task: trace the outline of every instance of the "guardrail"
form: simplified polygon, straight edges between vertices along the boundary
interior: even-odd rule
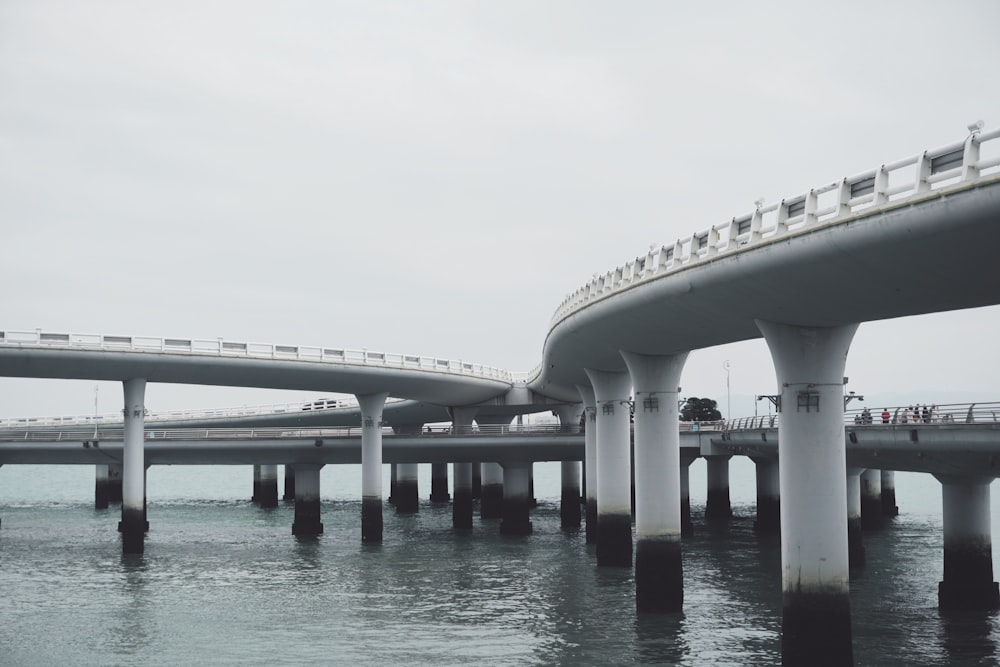
[[[325,412],[335,410],[351,410],[360,408],[358,402],[352,398],[338,398],[339,405],[316,406],[322,399],[293,403],[238,407],[163,411],[149,411],[145,417],[146,422],[199,420],[204,419],[218,419],[253,416],[287,414],[301,414],[305,412]],[[47,426],[96,426],[120,424],[124,421],[120,411],[112,414],[91,415],[5,418],[0,419],[0,428]],[[388,397],[385,404],[403,402],[410,399]]]
[[[981,402],[977,403],[943,404],[939,405],[914,405],[890,407],[881,409],[859,408],[845,411],[844,420],[846,425],[879,425],[894,426],[898,425],[959,424],[971,424],[1000,423],[1000,402]],[[729,420],[725,425],[725,431],[752,430],[778,427],[779,415],[771,414]]]
[[[145,429],[143,438],[148,441],[160,440],[173,441],[202,440],[310,439],[361,438],[362,427],[322,428],[292,429],[276,427],[275,428],[201,429]],[[382,427],[383,438],[406,437],[446,438],[458,436],[507,437],[527,437],[559,434],[570,435],[582,435],[581,431],[555,424],[512,425],[454,426],[425,427],[420,432],[396,434],[391,427]],[[1,428],[0,433],[0,442],[82,442],[88,445],[105,441],[121,441],[123,437],[123,428],[116,428],[47,430],[40,428]],[[724,422],[679,422],[681,432],[720,431],[724,429]]]
[[[595,274],[592,280],[566,297],[556,310],[551,322],[551,328],[574,312],[591,303],[606,298],[635,284],[665,275],[704,260],[745,249],[797,232],[805,231],[864,211],[898,203],[952,185],[1000,174],[1000,142],[990,144],[985,155],[982,146],[1000,138],[1000,129],[982,133],[980,124],[970,126],[970,134],[966,139],[826,184],[767,206],[760,200],[752,212],[677,240],[673,245],[650,248],[648,253],[600,275]]]
[[[119,352],[154,353],[319,362],[368,366],[378,366],[488,378],[510,383],[512,374],[504,369],[462,361],[396,353],[322,347],[240,342],[221,339],[205,340],[186,338],[168,338],[34,331],[0,331],[0,346],[76,349]]]

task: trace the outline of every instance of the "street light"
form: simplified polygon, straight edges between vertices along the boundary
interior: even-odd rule
[[[723,367],[726,372],[727,400],[727,409],[726,418],[728,422],[731,417],[731,406],[730,383],[730,369],[731,365],[729,360],[725,360],[723,363]]]

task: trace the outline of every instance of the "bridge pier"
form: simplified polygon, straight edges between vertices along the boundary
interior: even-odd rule
[[[681,532],[682,536],[690,536],[694,534],[694,530],[691,515],[689,484],[689,469],[691,464],[699,457],[695,454],[689,454],[682,451],[680,455],[680,477],[679,481],[680,487],[681,527]]]
[[[257,504],[260,494],[261,472],[259,463],[252,465],[252,490],[251,503]]]
[[[477,461],[472,463],[471,473],[472,477],[472,498],[475,499],[481,498],[482,485],[481,470],[481,463]]]
[[[471,462],[456,462],[452,464],[453,477],[453,496],[452,500],[453,514],[453,527],[462,530],[471,529],[473,525],[473,475]],[[449,408],[452,418],[452,428],[454,433],[466,433],[471,429],[477,409],[466,407],[455,407]]]
[[[628,372],[611,372],[586,368],[586,372],[593,387],[597,405],[597,513],[597,566],[631,567],[633,553],[631,511],[631,435],[629,405],[631,382]]]
[[[881,471],[877,469],[867,469],[861,474],[860,481],[861,526],[864,530],[875,530],[883,528],[885,524],[881,495]]]
[[[782,629],[782,658],[784,664],[853,664],[851,618],[849,595],[849,567],[845,481],[846,459],[843,420],[843,377],[847,355],[857,324],[825,328],[803,327],[756,320],[772,356],[780,393],[779,460],[783,608]]]
[[[453,470],[453,528],[461,530],[473,529],[472,462],[456,462],[452,464]]]
[[[976,478],[946,475],[935,475],[942,485],[944,544],[944,576],[938,589],[939,610],[991,610],[1000,608],[1000,592],[997,581],[993,581],[990,504],[990,485],[993,478]]]
[[[585,385],[577,385],[577,389],[580,395],[584,408],[584,430],[585,454],[583,470],[584,474],[584,511],[585,539],[587,544],[597,544],[597,436],[596,413],[596,398],[592,387]]]
[[[284,490],[282,498],[283,501],[295,501],[295,477],[294,466],[290,464],[284,464]]]
[[[849,568],[856,569],[864,567],[866,560],[866,555],[863,540],[861,477],[864,469],[856,468],[846,468],[847,525]]]
[[[277,465],[260,465],[255,467],[255,475],[259,470],[259,484],[256,491],[255,500],[256,504],[262,508],[274,508],[278,506],[278,476]]]
[[[894,479],[894,471],[890,470],[881,470],[881,502],[883,515],[887,517],[893,517],[898,516],[899,512],[896,502]]]
[[[449,502],[451,498],[449,492],[448,463],[431,463],[431,488],[430,501],[433,503],[445,503]]]
[[[389,493],[386,502],[391,505],[395,505],[396,501],[397,479],[398,475],[397,464],[390,464],[390,484]]]
[[[560,509],[561,527],[565,530],[576,530],[580,528],[581,524],[580,483],[580,461],[561,461],[561,486]]]
[[[503,482],[504,478],[502,465],[496,463],[481,463],[481,478],[482,482],[480,506],[480,519],[497,519],[503,516]]]
[[[110,504],[117,504],[122,502],[122,489],[123,467],[122,465],[112,463],[108,465],[108,499]]]
[[[673,612],[682,610],[684,593],[681,544],[680,479],[680,439],[677,402],[681,373],[688,355],[653,356],[621,352],[629,371],[634,394],[635,518],[636,531],[635,568],[636,606],[638,612]]]
[[[529,516],[530,506],[529,483],[531,466],[529,462],[509,462],[503,464],[503,514],[500,525],[500,534],[505,535],[529,535],[533,529]]]
[[[292,528],[292,534],[306,536],[323,534],[324,527],[321,521],[320,498],[320,471],[324,465],[318,464],[296,463],[294,467],[295,482],[294,517]]]
[[[144,399],[146,380],[139,378],[124,380],[123,438],[122,513],[119,528],[122,535],[122,548],[124,554],[141,554],[144,550],[144,536],[148,527],[145,512],[144,418],[145,414]]]
[[[765,533],[780,533],[780,493],[779,462],[776,457],[757,456],[752,458],[756,468],[756,519],[754,523],[754,530]]]
[[[106,464],[99,464],[95,466],[95,509],[107,509],[109,506],[109,487],[108,472],[109,466]]]
[[[382,491],[382,445],[383,407],[388,394],[383,392],[372,394],[356,395],[361,411],[362,419],[362,542],[371,543],[381,543],[383,538]]]
[[[396,471],[396,484],[395,489],[392,493],[397,514],[411,514],[419,512],[418,463],[401,463],[395,465]]]
[[[729,487],[729,463],[730,455],[709,455],[704,457],[706,461],[707,479],[707,494],[705,514],[706,520],[729,520],[732,516]]]

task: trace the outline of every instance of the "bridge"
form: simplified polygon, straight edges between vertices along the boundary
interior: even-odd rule
[[[0,334],[0,374],[7,376],[122,380],[125,393],[123,433],[123,550],[141,553],[143,540],[144,392],[147,381],[350,392],[359,400],[362,467],[362,540],[379,542],[382,534],[382,427],[388,395],[447,408],[457,428],[527,412],[582,403],[587,415],[585,446],[588,538],[596,543],[598,565],[633,567],[629,408],[634,404],[636,492],[634,561],[638,610],[669,611],[683,607],[680,495],[661,491],[681,488],[677,401],[681,374],[688,351],[763,336],[771,352],[779,388],[778,459],[762,474],[780,487],[784,606],[783,653],[791,663],[822,654],[850,661],[848,486],[852,486],[843,431],[843,370],[853,334],[862,322],[998,304],[1000,292],[993,263],[1000,238],[1000,156],[985,151],[1000,135],[974,127],[964,140],[821,185],[736,217],[649,252],[592,279],[567,297],[554,314],[538,368],[523,378],[482,365],[402,354],[238,342],[37,332]],[[988,515],[990,468],[973,475],[942,475],[945,524],[945,577],[938,597],[942,607],[997,606],[1000,601],[992,573]],[[503,473],[505,525],[510,532],[526,532],[528,467],[525,461],[506,463]],[[318,469],[304,465],[296,474],[296,523],[316,525]],[[472,463],[455,463],[455,507],[470,507]],[[722,461],[710,462],[709,473],[721,476]]]

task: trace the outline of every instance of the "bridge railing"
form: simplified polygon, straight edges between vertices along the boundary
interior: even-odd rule
[[[566,297],[556,310],[551,323],[551,327],[582,307],[641,282],[655,278],[722,254],[735,252],[797,232],[803,231],[869,210],[892,204],[956,184],[1000,174],[1000,129],[984,132],[972,125],[972,132],[963,140],[825,184],[766,206],[760,200],[753,211],[677,240],[674,244],[656,248],[601,275],[595,274],[592,280]]]
[[[846,425],[886,425],[891,426],[937,424],[973,424],[1000,423],[1000,402],[971,403],[895,406],[881,409],[857,408],[845,411],[844,420]],[[770,414],[734,419],[725,423],[725,430],[730,431],[778,428],[779,414]],[[888,416],[883,417],[883,411],[887,412]]]
[[[316,405],[325,402],[329,399],[309,400],[292,403],[275,404],[252,406],[147,412],[146,422],[206,420],[256,416],[281,415],[281,414],[300,415],[305,411],[312,412],[342,410],[354,410],[359,408],[358,402],[352,398],[336,398],[337,404]],[[115,413],[95,415],[51,416],[6,418],[0,419],[0,428],[59,426],[107,426],[123,423],[121,411]],[[403,402],[410,399],[388,397],[385,404]]]
[[[510,372],[496,367],[456,360],[399,353],[341,348],[255,343],[217,339],[160,338],[154,337],[67,333],[40,331],[9,331],[0,331],[0,346],[15,347],[41,347],[124,352],[177,354],[320,362],[369,366],[381,366],[486,378],[507,382],[512,382]]]

